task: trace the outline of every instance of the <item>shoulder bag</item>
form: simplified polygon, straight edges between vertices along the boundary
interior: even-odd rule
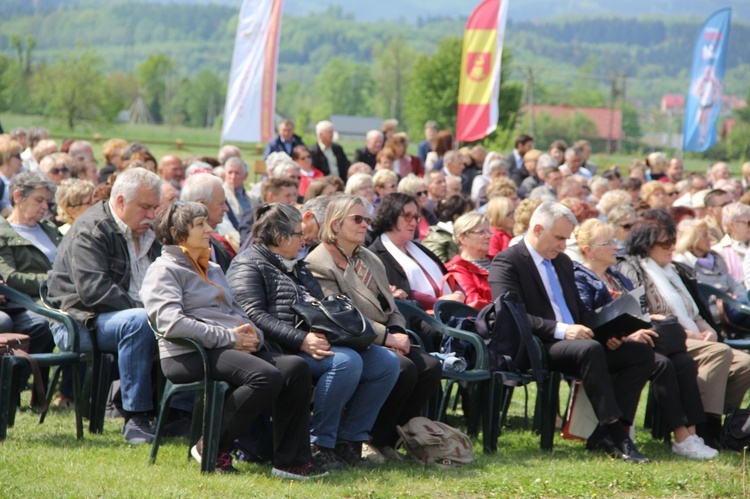
[[[345,293],[338,293],[319,300],[314,300],[309,302],[298,301],[290,307],[300,319],[297,325],[299,327],[304,324],[312,331],[324,333],[331,345],[347,347],[357,351],[364,351],[373,343],[377,335],[370,323],[356,307],[349,296]]]

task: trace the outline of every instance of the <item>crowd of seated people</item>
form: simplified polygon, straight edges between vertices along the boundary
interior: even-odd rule
[[[202,377],[200,356],[170,339],[190,337],[205,348],[215,377],[229,383],[220,435],[217,471],[234,474],[233,442],[248,433],[254,420],[266,417],[273,426],[273,475],[303,480],[347,468],[373,469],[376,463],[399,460],[396,427],[419,415],[441,384],[440,335],[402,317],[396,300],[410,301],[430,315],[439,300],[452,300],[479,310],[510,290],[525,302],[531,329],[544,345],[549,368],[580,378],[599,422],[585,446],[637,464],[649,461],[628,436],[643,388],[650,380],[676,455],[707,460],[717,456],[723,415],[740,405],[750,385],[750,356],[724,344],[721,339],[750,333],[750,316],[717,299],[705,300],[696,283],[708,284],[746,304],[750,277],[750,199],[724,162],[688,175],[679,159],[655,153],[625,169],[595,166],[586,140],[569,147],[563,140],[535,150],[532,136],[519,134],[509,154],[480,147],[455,149],[453,134],[428,121],[416,156],[408,152],[409,139],[394,120],[369,134],[351,163],[328,120],[315,127],[317,143],[310,149],[286,119],[265,151],[265,176],[256,182],[239,147],[226,145],[213,157],[153,156],[144,144],[111,138],[102,145],[102,169],[88,141],[51,141],[45,129],[19,130],[0,136],[0,280],[37,300],[41,283],[48,281],[48,303],[86,325],[81,348],[90,349],[93,334],[101,351],[115,353],[124,439],[135,445],[154,439],[153,355],[166,378],[180,384]],[[290,307],[297,302],[311,302],[345,292],[378,334],[373,344],[362,352],[331,344],[325,334],[303,323]],[[596,310],[643,285],[642,312],[654,325],[600,343],[589,325]],[[29,311],[0,308],[0,330],[30,334],[32,354],[50,352],[65,341],[65,328]],[[656,348],[657,326],[670,320],[685,332],[684,348],[666,355]],[[70,371],[65,373],[55,405],[71,405]],[[189,415],[194,406],[190,397],[175,397],[171,415]],[[203,457],[202,439],[190,451],[198,462]],[[420,338],[424,351],[411,343],[407,328]]]

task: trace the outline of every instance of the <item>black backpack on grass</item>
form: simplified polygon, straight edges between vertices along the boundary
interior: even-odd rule
[[[737,408],[732,411],[726,416],[724,424],[722,428],[720,440],[722,445],[727,448],[742,453],[745,447],[750,447],[750,407],[745,409]]]
[[[526,312],[524,304],[517,293],[510,291],[499,297],[492,303],[484,307],[478,314],[475,325],[477,334],[482,337],[487,345],[491,370],[524,373],[531,369],[536,382],[541,385],[543,378],[543,370],[539,345],[533,336]]]

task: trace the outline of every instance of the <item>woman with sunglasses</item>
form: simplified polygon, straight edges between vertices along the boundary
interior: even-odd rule
[[[349,196],[340,196],[329,202],[321,232],[322,243],[307,256],[306,261],[315,278],[317,278],[325,294],[347,293],[361,312],[369,319],[378,335],[375,344],[390,348],[397,354],[400,367],[398,381],[380,410],[374,425],[370,431],[370,446],[382,460],[397,459],[395,449],[398,438],[395,425],[402,425],[419,414],[425,403],[439,387],[442,371],[438,360],[417,349],[412,349],[405,329],[407,324],[394,303],[385,267],[376,255],[362,246],[370,223],[368,202],[361,197]]]
[[[437,224],[438,220],[434,213],[427,208],[428,195],[429,195],[425,180],[413,174],[409,174],[400,181],[398,185],[398,192],[412,196],[417,203],[419,217],[413,238],[420,241],[427,237],[430,231],[430,227]]]
[[[630,204],[613,207],[609,210],[606,217],[606,222],[613,230],[613,237],[616,242],[617,256],[625,256],[626,242],[629,235],[630,231],[637,220],[637,214],[634,208]]]
[[[265,334],[266,338],[278,344],[285,352],[298,355],[308,364],[315,386],[310,431],[314,463],[327,470],[373,466],[361,458],[362,443],[366,441],[380,409],[398,378],[398,361],[394,353],[378,345],[372,345],[361,353],[348,348],[330,345],[325,335],[299,322],[291,306],[299,301],[322,300],[326,295],[304,261],[296,260],[305,242],[302,226],[302,215],[295,207],[273,202],[256,209],[252,235],[252,246],[235,257],[228,271],[227,277],[233,293],[248,316]],[[358,213],[363,217],[356,229],[365,232],[364,213]]]
[[[721,416],[730,410],[739,407],[750,384],[750,355],[733,349],[718,341],[717,327],[706,304],[700,297],[692,270],[681,264],[672,261],[676,238],[676,228],[669,214],[663,210],[650,210],[643,215],[647,218],[633,226],[628,241],[628,257],[616,267],[632,282],[634,287],[644,286],[647,309],[653,319],[663,319],[669,316],[674,316],[686,332],[686,351],[698,366],[698,383],[707,420],[704,426],[698,425],[697,432],[710,447],[717,448],[722,425]]]
[[[465,303],[478,310],[482,308],[493,301],[488,280],[491,261],[488,255],[490,248],[490,241],[493,236],[488,218],[479,213],[471,212],[459,217],[453,225],[453,237],[460,251],[446,265],[447,270],[453,275],[465,294]]]
[[[414,300],[426,311],[431,311],[438,299],[464,302],[465,296],[462,291],[452,291],[444,278],[447,271],[443,263],[427,248],[413,240],[414,232],[421,218],[418,201],[413,197],[403,193],[394,193],[386,196],[381,202],[375,212],[372,224],[374,240],[369,249],[377,255],[385,266],[389,283],[396,288],[393,297]]]
[[[696,435],[696,425],[706,422],[696,377],[696,363],[686,352],[673,353],[669,357],[655,351],[655,368],[651,377],[657,402],[662,409],[667,427],[674,435],[673,452],[692,459],[711,459],[717,454],[716,450],[705,445]],[[590,219],[577,227],[575,233],[583,263],[574,262],[575,282],[586,310],[593,311],[611,302],[634,288],[631,281],[612,267],[616,261],[616,242],[612,227],[596,219]],[[653,347],[655,332],[651,330],[639,330],[621,339],[610,338],[606,346],[614,351],[624,340],[646,343]]]
[[[693,270],[698,282],[708,284],[735,297],[739,302],[747,304],[746,290],[742,282],[735,279],[731,273],[723,257],[718,253],[712,250],[708,224],[704,219],[694,220],[683,220],[678,226],[674,261],[683,263]],[[717,321],[721,318],[725,318],[727,322],[750,332],[750,316],[726,306],[721,306],[714,297],[709,303],[713,317]]]

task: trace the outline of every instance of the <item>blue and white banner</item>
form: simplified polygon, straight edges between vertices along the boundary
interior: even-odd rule
[[[716,122],[721,106],[723,82],[730,24],[731,8],[716,11],[705,23],[695,44],[690,86],[686,102],[686,111],[684,125],[683,151],[705,151],[717,142]]]

